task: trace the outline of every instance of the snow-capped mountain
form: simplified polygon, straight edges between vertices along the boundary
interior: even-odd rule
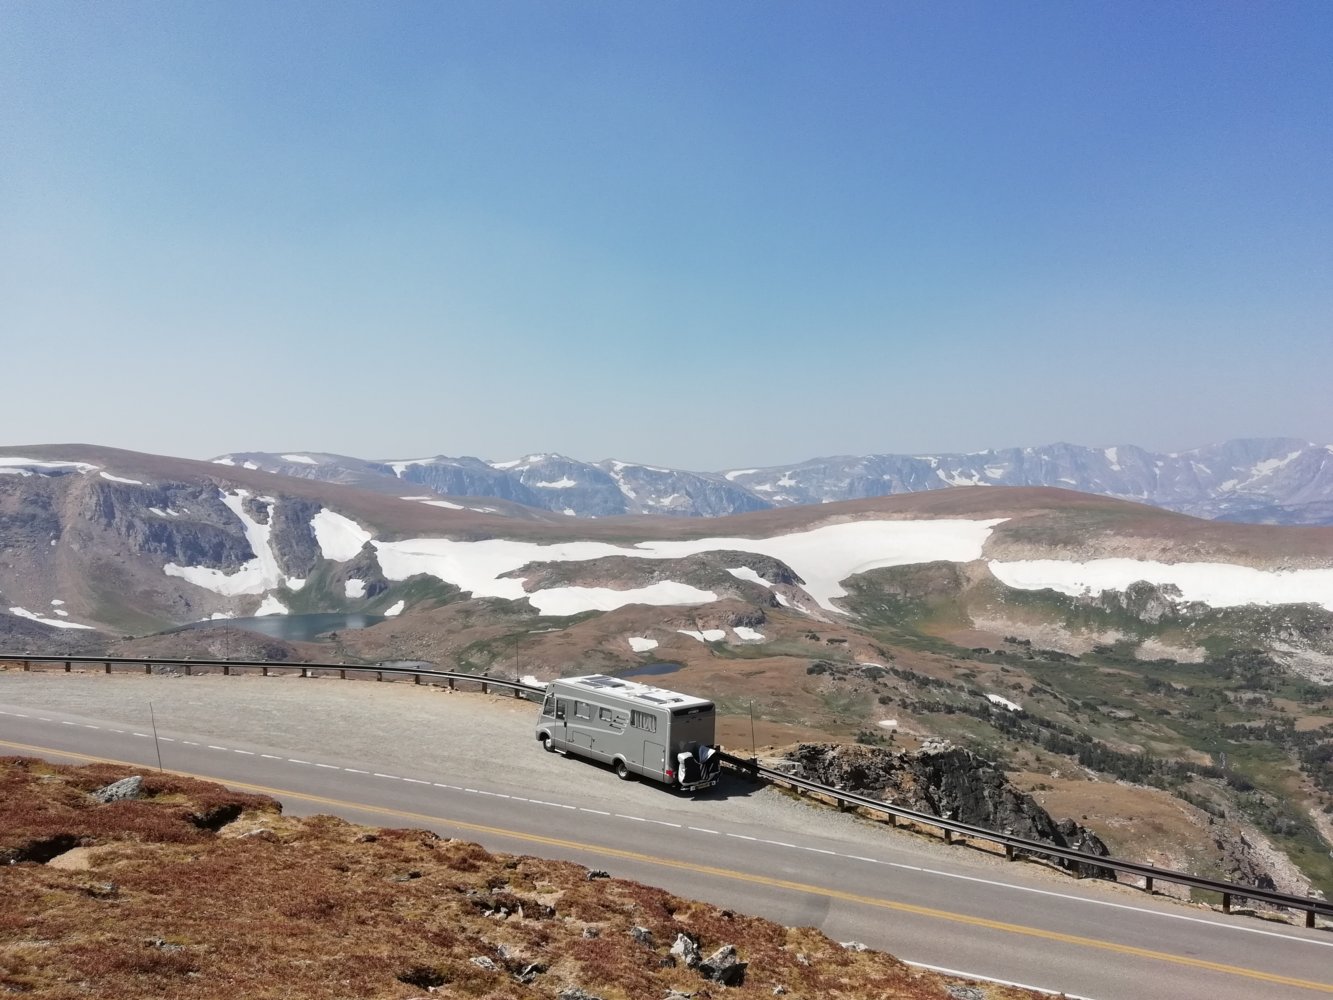
[[[509,461],[487,461],[471,457],[372,461],[314,452],[228,454],[214,462],[390,492],[428,491],[446,497],[492,497],[571,516],[594,517],[635,514],[713,516],[961,486],[1050,486],[1138,501],[1212,519],[1291,524],[1333,524],[1333,447],[1284,438],[1235,440],[1178,453],[1156,453],[1131,445],[1097,448],[1062,443],[966,454],[849,456],[818,458],[791,465],[704,473],[611,460],[591,464],[555,454],[536,454]]]

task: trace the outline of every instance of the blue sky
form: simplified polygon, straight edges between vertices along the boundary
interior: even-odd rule
[[[1236,436],[1290,435],[1333,443],[1333,63],[1331,3],[405,3],[10,3],[0,4],[0,324],[5,440],[13,444],[75,440],[200,458],[231,450],[324,450],[377,458],[462,453],[503,460],[531,450],[719,469],[842,453],[968,450],[1056,441],[1179,449]]]

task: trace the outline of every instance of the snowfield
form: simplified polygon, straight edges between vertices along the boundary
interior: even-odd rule
[[[657,648],[659,644],[657,640],[644,637],[628,637],[628,643],[634,652],[645,652]]]
[[[37,460],[18,457],[0,457],[0,473],[16,474],[22,476],[29,476],[50,471],[59,471],[69,469],[82,473],[96,471],[101,467],[87,463],[72,461],[51,461]]]
[[[1077,562],[1057,560],[1038,560],[988,563],[992,574],[1005,585],[1022,590],[1050,589],[1069,596],[1095,595],[1105,591],[1123,591],[1132,584],[1143,581],[1159,586],[1171,584],[1181,589],[1180,600],[1221,608],[1245,605],[1317,604],[1333,612],[1333,569],[1263,570],[1226,563],[1166,563],[1119,558]]]
[[[503,539],[464,541],[440,538],[422,538],[391,542],[373,541],[369,532],[342,515],[323,508],[311,522],[324,557],[338,561],[351,560],[370,539],[386,578],[398,582],[417,574],[428,574],[478,596],[530,601],[542,614],[566,616],[594,610],[607,611],[635,603],[662,605],[710,603],[718,595],[670,580],[637,589],[562,587],[525,593],[522,579],[504,576],[531,563],[586,561],[609,556],[626,556],[643,559],[676,559],[717,550],[750,552],[781,559],[806,581],[805,589],[825,610],[845,614],[831,602],[845,594],[839,583],[848,577],[875,568],[944,560],[962,562],[979,559],[993,527],[1005,520],[867,520],[828,525],[807,531],[759,539],[719,537],[679,541],[646,541],[630,546],[584,541],[543,544]],[[748,566],[729,570],[733,576],[770,585]]]

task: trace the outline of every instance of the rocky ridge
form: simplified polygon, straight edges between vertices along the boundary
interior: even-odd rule
[[[781,759],[795,775],[808,780],[881,799],[912,810],[1101,857],[1109,855],[1108,847],[1094,832],[1068,818],[1058,822],[1030,796],[1015,789],[998,767],[971,751],[942,740],[930,740],[913,752],[858,745],[826,744],[799,744],[783,752]],[[1115,878],[1114,871],[1094,864],[1062,861],[1058,864],[1084,877]]]

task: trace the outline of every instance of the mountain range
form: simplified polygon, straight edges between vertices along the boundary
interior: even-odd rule
[[[614,460],[590,463],[547,452],[505,461],[443,456],[403,460],[368,460],[318,452],[235,452],[213,459],[215,463],[395,493],[426,490],[425,499],[445,497],[495,498],[568,516],[595,517],[642,514],[711,517],[784,507],[879,497],[959,486],[1049,486],[1129,500],[1211,519],[1274,524],[1333,524],[1333,447],[1289,438],[1237,439],[1178,453],[1156,453],[1132,445],[1098,448],[1063,443],[961,454],[843,456],[818,458],[783,466],[699,472]]]

